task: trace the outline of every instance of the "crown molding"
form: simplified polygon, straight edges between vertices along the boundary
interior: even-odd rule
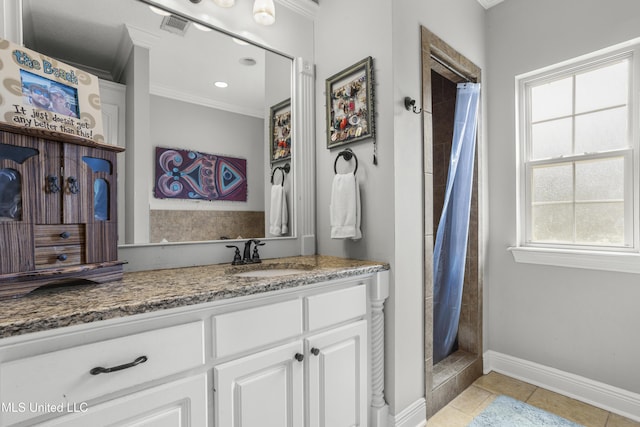
[[[274,0],[279,4],[303,16],[313,20],[315,19],[318,11],[319,6],[317,2],[312,0]]]
[[[233,104],[215,101],[208,97],[201,97],[186,93],[164,86],[156,84],[152,84],[150,87],[150,94],[184,102],[235,113],[254,117],[264,119],[264,112],[265,111],[242,107]]]

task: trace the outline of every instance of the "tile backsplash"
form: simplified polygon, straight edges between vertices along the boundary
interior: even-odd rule
[[[243,238],[265,238],[265,211],[235,211],[189,210],[150,210],[150,233],[151,243],[159,243],[164,239],[169,242],[175,242],[198,241]]]

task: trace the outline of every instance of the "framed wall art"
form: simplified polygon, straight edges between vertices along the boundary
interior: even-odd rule
[[[103,144],[105,139],[103,130],[98,78],[79,69],[4,39],[0,39],[0,62],[2,69],[0,92],[0,121],[16,126],[75,136]]]
[[[367,138],[375,138],[373,78],[373,57],[367,57],[361,61],[330,77],[326,80],[327,130],[327,148],[333,148]]]
[[[215,200],[240,201],[247,202],[247,163],[245,159],[209,154],[190,150],[156,147],[155,164],[155,178],[154,197],[160,199]]]
[[[291,158],[291,99],[289,98],[271,107],[270,112],[270,155],[271,163]]]

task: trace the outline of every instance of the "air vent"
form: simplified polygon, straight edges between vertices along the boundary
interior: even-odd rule
[[[184,35],[186,31],[189,24],[189,21],[180,17],[174,15],[170,15],[164,17],[160,27],[162,29],[178,35]]]

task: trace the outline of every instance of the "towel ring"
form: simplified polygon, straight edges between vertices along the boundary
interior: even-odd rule
[[[356,174],[358,167],[358,162],[357,158],[355,154],[351,149],[348,148],[338,153],[334,162],[334,173],[337,174],[337,164],[339,157],[343,157],[345,161],[349,161],[353,158],[355,161],[355,167],[353,173]]]
[[[290,171],[290,165],[291,164],[287,163],[283,166],[278,166],[273,169],[271,176],[271,182],[272,186],[274,183],[274,176],[276,171],[279,170],[282,172],[282,180],[281,185],[284,186],[285,176],[286,173],[287,175]]]

